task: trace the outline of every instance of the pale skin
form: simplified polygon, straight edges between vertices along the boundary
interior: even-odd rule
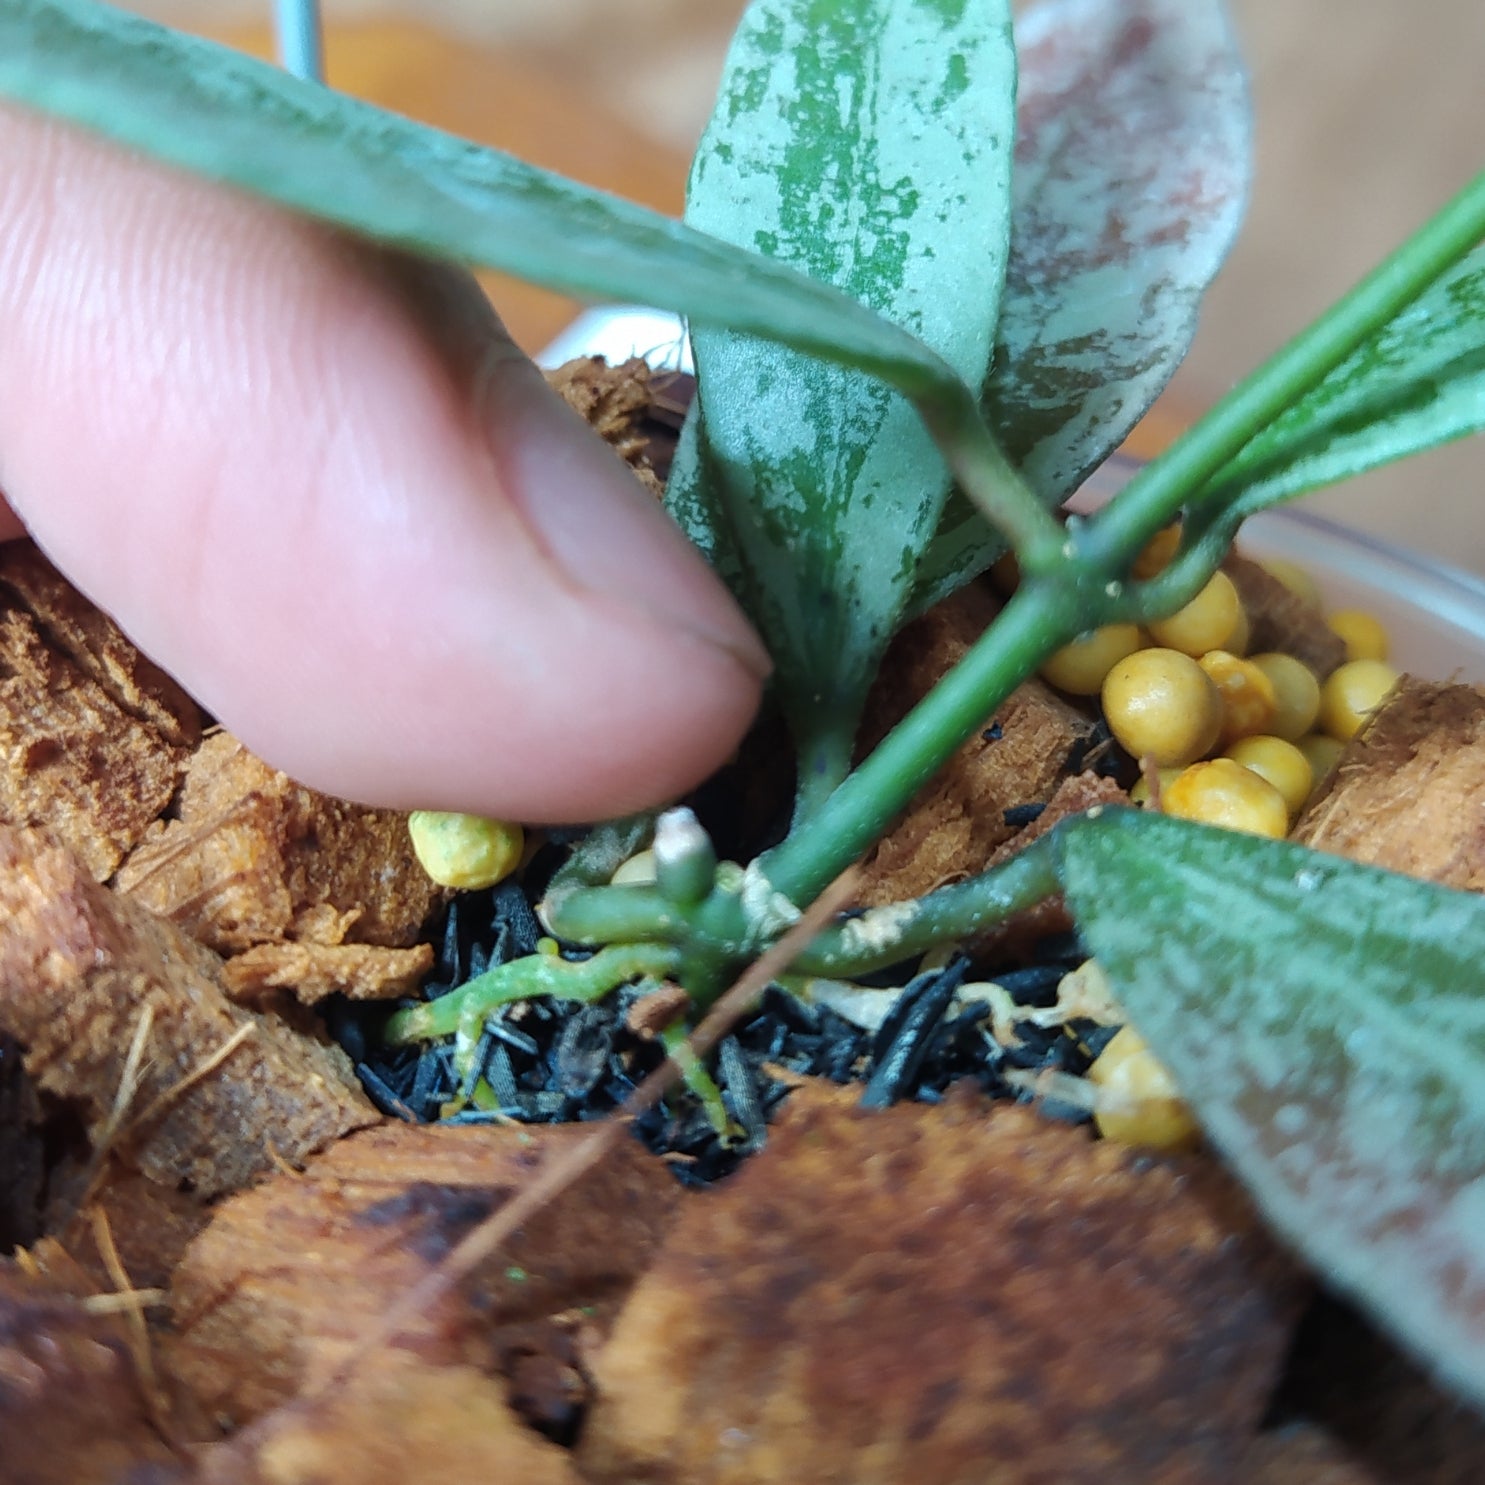
[[[673,798],[711,772],[735,747],[754,712],[769,661],[726,591],[628,472],[556,397],[511,343],[471,279],[446,269],[378,251],[245,198],[158,169],[66,128],[0,108],[0,485],[5,536],[29,531],[55,563],[229,728],[275,765],[312,785],[370,803],[468,811],[540,822],[610,817]]]

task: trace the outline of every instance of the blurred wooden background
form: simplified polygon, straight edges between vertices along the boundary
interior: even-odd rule
[[[1352,282],[1485,162],[1485,3],[1475,0],[1231,0],[1250,63],[1258,116],[1258,170],[1248,228],[1206,310],[1196,345],[1168,400],[1178,416],[1198,411]],[[679,210],[687,155],[704,121],[740,0],[419,0],[328,0],[330,77],[334,84],[670,212]],[[1311,498],[1315,508],[1485,573],[1485,481],[1480,472],[1485,449],[1476,440]],[[129,7],[264,51],[266,0],[133,0]],[[543,344],[572,311],[561,300],[526,287],[495,283],[493,291],[517,338],[531,349]]]

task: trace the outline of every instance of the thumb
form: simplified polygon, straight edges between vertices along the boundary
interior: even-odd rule
[[[66,574],[250,747],[304,782],[365,801],[556,821],[610,817],[673,797],[704,777],[735,745],[755,709],[768,660],[724,590],[650,497],[512,346],[472,280],[444,268],[378,251],[207,184],[168,174],[52,123],[0,109],[0,487],[17,515]]]

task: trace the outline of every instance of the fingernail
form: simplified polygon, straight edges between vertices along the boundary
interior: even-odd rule
[[[483,378],[482,407],[493,453],[506,492],[554,563],[578,586],[650,613],[667,626],[677,626],[734,657],[753,677],[766,678],[773,663],[737,605],[705,561],[609,446],[547,386],[542,375],[513,348],[492,353]]]

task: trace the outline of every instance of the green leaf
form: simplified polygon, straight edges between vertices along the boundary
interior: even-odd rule
[[[1362,866],[1300,847],[1124,809],[1074,823],[1063,845],[1063,886],[1080,930],[1143,1036],[1166,1064],[1210,1135],[1275,1225],[1327,1279],[1348,1290],[1427,1361],[1480,1403],[1485,1396],[1485,898]]]
[[[1250,173],[1250,119],[1241,62],[1219,0],[1052,0],[1027,11],[1016,23],[1020,76],[1012,242],[994,368],[985,390],[987,413],[1008,457],[1047,504],[1060,504],[1121,443],[1167,383],[1190,345],[1201,299],[1231,246],[1240,222]],[[962,497],[954,498],[921,575],[914,608],[922,608],[987,566],[1005,545]]]
[[[1485,247],[1471,253],[1246,446],[1202,496],[1202,503],[1232,505],[1237,514],[1245,515],[1425,449],[1485,429]]]
[[[694,165],[686,221],[834,284],[932,345],[973,386],[988,367],[1005,258],[1013,125],[1014,61],[1006,0],[757,0],[748,10],[729,57],[719,103]],[[781,697],[805,752],[821,738],[833,772],[849,749],[861,699],[902,610],[920,551],[933,533],[949,483],[945,466],[909,404],[881,384],[736,334],[695,333],[701,423],[696,449],[680,471],[683,489],[711,476],[711,489],[699,506],[727,524],[741,570],[741,595],[775,656]]]
[[[690,316],[697,323],[726,324],[860,367],[919,394],[959,395],[960,381],[924,345],[828,287],[638,207],[318,86],[226,49],[158,27],[89,0],[0,0],[0,94],[77,123],[157,158],[398,247],[503,271],[583,298],[644,303]]]

